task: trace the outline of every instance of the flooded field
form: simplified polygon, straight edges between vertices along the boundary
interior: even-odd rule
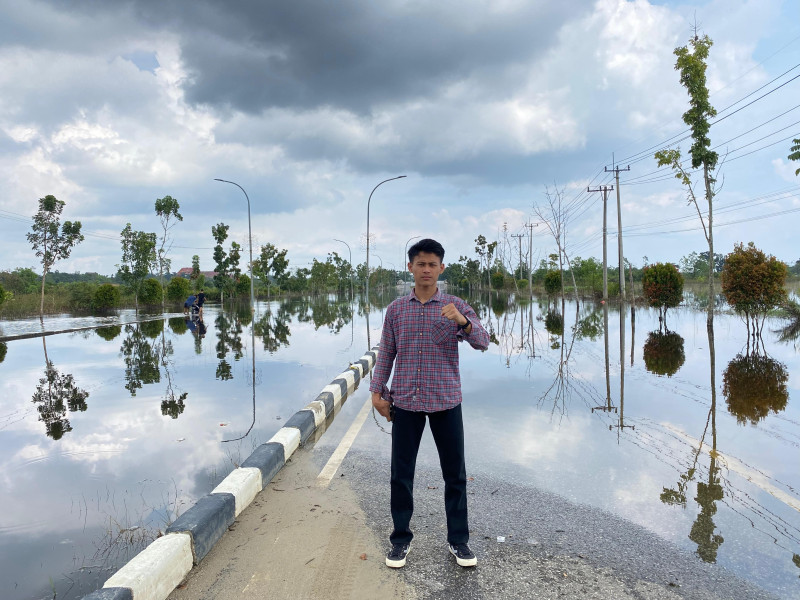
[[[705,312],[687,306],[668,313],[667,327],[660,327],[654,310],[587,303],[516,302],[513,297],[489,296],[470,300],[494,339],[488,352],[462,352],[467,460],[471,474],[487,472],[555,492],[573,501],[603,509],[636,523],[694,554],[698,561],[714,562],[781,597],[800,589],[800,420],[798,377],[800,361],[796,338],[781,340],[779,319],[768,322],[761,340],[749,340],[742,320],[720,313],[709,338]],[[103,328],[7,342],[0,350],[0,444],[3,460],[0,525],[0,598],[77,598],[97,587],[120,565],[146,545],[197,498],[206,494],[257,445],[269,439],[288,417],[309,402],[330,379],[380,339],[381,307],[372,306],[369,324],[350,303],[322,298],[260,305],[253,321],[248,310],[224,313],[210,306],[201,325],[176,314],[142,323],[104,324]],[[362,435],[383,435],[372,421]],[[0,336],[12,328],[20,325],[0,323]]]

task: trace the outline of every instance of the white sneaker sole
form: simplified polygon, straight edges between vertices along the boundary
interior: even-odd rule
[[[391,568],[401,568],[405,566],[407,557],[410,552],[410,547],[407,553],[406,552],[406,557],[398,560],[392,560],[387,555],[386,561],[386,565]]]
[[[450,552],[456,559],[458,565],[462,567],[472,567],[477,565],[477,556],[470,559],[465,559],[459,558],[456,554],[452,549],[448,547]]]

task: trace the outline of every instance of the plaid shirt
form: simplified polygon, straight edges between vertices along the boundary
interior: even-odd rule
[[[435,412],[452,408],[461,403],[462,399],[459,369],[458,341],[466,340],[474,349],[487,350],[489,342],[489,336],[481,324],[474,310],[460,298],[437,291],[429,301],[423,304],[412,289],[411,293],[392,302],[386,312],[378,356],[369,389],[394,402],[399,408],[412,411]],[[473,324],[469,336],[453,321],[441,316],[442,307],[451,303]],[[391,392],[386,386],[396,359]]]

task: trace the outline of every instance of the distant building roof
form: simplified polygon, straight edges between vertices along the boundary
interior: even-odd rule
[[[176,272],[176,276],[184,278],[191,278],[193,270],[191,267],[184,267]],[[214,271],[201,271],[201,274],[208,278],[212,278],[218,274]]]

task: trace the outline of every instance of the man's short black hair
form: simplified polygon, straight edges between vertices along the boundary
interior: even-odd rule
[[[443,262],[445,251],[442,245],[435,240],[427,238],[417,242],[408,249],[408,258],[410,263],[413,263],[415,258],[419,253],[424,252],[431,253],[437,256],[441,262]]]

